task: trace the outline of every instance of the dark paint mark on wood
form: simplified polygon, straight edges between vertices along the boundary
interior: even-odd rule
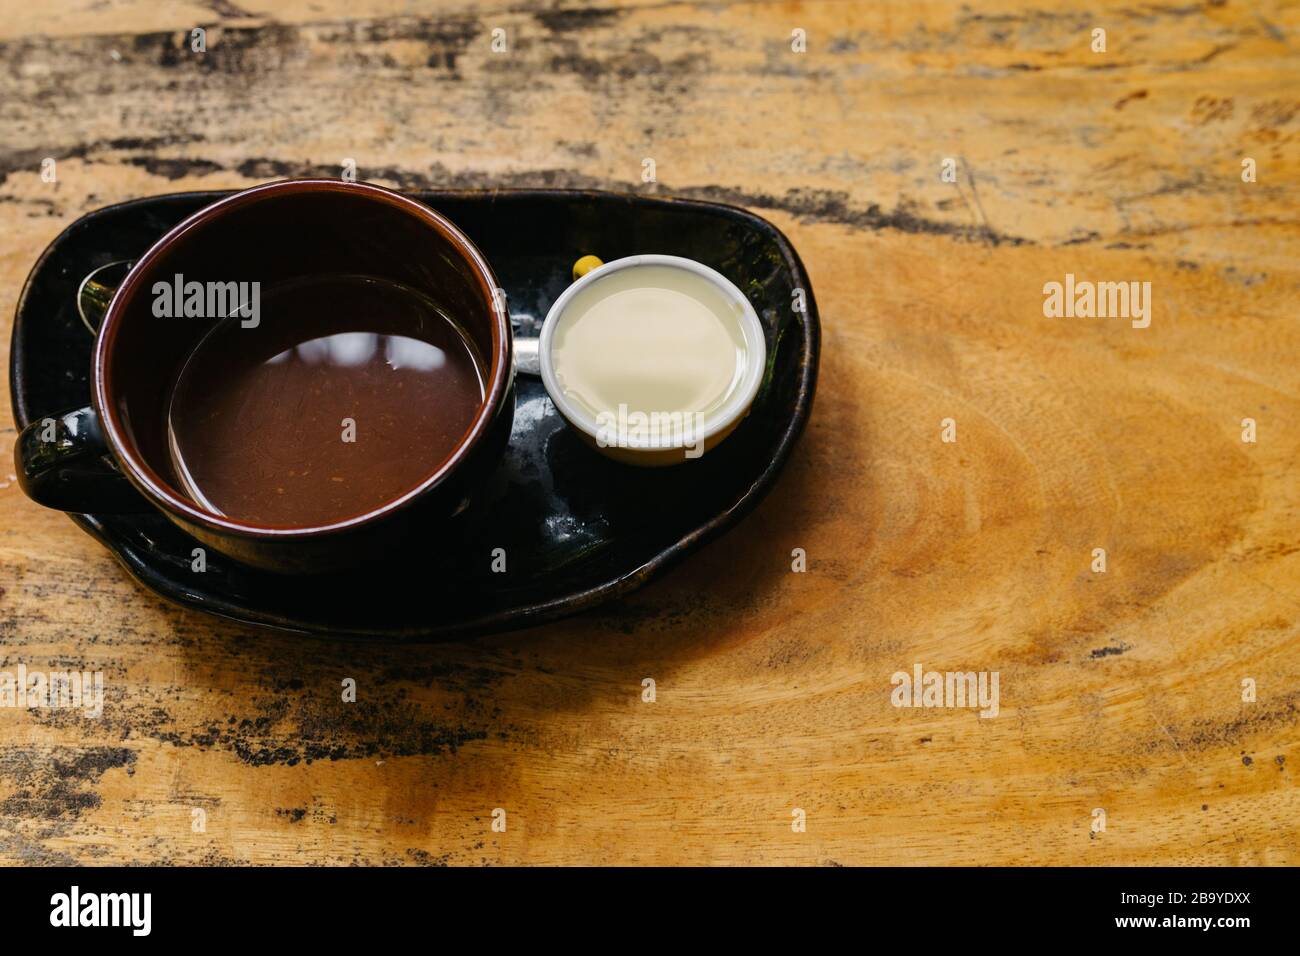
[[[540,11],[533,14],[534,18],[550,32],[555,33],[578,31],[611,24],[622,16],[623,11],[615,9],[571,9],[563,10]]]
[[[174,180],[193,175],[199,176],[221,171],[222,167],[218,163],[197,159],[162,158],[151,156],[137,156],[128,160],[131,164],[145,169],[151,174]]]
[[[108,770],[123,768],[132,771],[137,758],[136,752],[128,748],[101,746],[82,748],[29,746],[0,749],[0,778],[13,784],[16,790],[0,803],[0,818],[11,817],[23,819],[68,820],[78,818],[83,812],[99,807],[102,800],[92,788]]]
[[[1092,659],[1098,659],[1112,655],[1117,656],[1122,654],[1132,647],[1122,642],[1118,645],[1099,648],[1092,650],[1088,656]]]
[[[1148,90],[1142,89],[1128,94],[1116,101],[1113,107],[1117,110],[1122,110],[1129,102],[1137,100],[1148,98]]]

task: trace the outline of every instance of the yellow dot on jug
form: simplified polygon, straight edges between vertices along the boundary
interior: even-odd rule
[[[572,270],[573,279],[576,281],[591,271],[604,264],[602,260],[594,255],[585,255],[577,260],[574,264]]]

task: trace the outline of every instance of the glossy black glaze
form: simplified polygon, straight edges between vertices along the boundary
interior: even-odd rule
[[[563,190],[422,192],[413,194],[459,225],[484,254],[505,290],[517,325],[540,319],[569,281],[573,259],[590,252],[607,260],[653,251],[698,259],[730,277],[751,299],[767,333],[768,371],[752,412],[727,441],[701,459],[670,469],[641,469],[612,462],[583,444],[559,417],[538,379],[520,375],[508,448],[494,471],[480,479],[471,507],[429,529],[416,526],[408,547],[352,572],[287,577],[255,571],[211,553],[204,573],[191,570],[194,541],[160,515],[73,515],[80,525],[103,542],[141,583],[180,603],[249,623],[336,636],[427,640],[511,628],[561,617],[636,588],[672,562],[738,521],[769,490],[810,414],[817,373],[819,326],[809,281],[794,250],[776,227],[742,210],[714,204]],[[83,275],[108,261],[137,256],[177,222],[225,194],[207,192],[142,199],[91,213],[69,227],[42,255],[19,302],[11,350],[11,391],[18,424],[88,402],[91,340],[76,311],[75,292]],[[506,573],[491,571],[495,548],[505,549]],[[791,309],[794,288],[806,290],[806,312]]]
[[[147,513],[153,510],[111,459],[97,415],[92,407],[82,408],[48,415],[31,422],[19,435],[15,445],[15,466],[19,485],[30,498],[46,507],[61,510],[72,510],[89,507],[112,513]]]

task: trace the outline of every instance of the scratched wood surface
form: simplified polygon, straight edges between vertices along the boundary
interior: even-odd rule
[[[98,721],[63,711],[0,710],[0,859],[7,862],[331,863],[1300,864],[1300,528],[1297,218],[1300,6],[1288,3],[656,2],[592,9],[538,2],[421,4],[382,0],[3,2],[0,18],[0,312],[6,333],[22,281],[41,249],[82,212],[130,197],[337,171],[352,156],[363,178],[398,187],[562,185],[709,198],[750,207],[786,230],[808,266],[823,316],[820,390],[810,427],[774,493],[738,528],[630,599],[558,625],[446,647],[360,647],[265,633],[171,607],[132,582],[107,553],[64,518],[27,502],[0,458],[0,657],[5,668],[102,670],[108,699]],[[928,669],[1000,672],[1000,715],[892,707],[890,675],[919,663]],[[1152,321],[1044,318],[1042,286],[1065,277],[1152,283]],[[190,53],[186,33],[207,27],[208,52]],[[339,700],[344,677],[358,681],[358,703]],[[806,549],[807,573],[791,572],[792,549]],[[642,159],[655,159],[658,183],[641,182]],[[807,31],[807,53],[791,52],[793,29]],[[1107,571],[1092,572],[1093,548],[1107,549]],[[1090,49],[1095,27],[1107,29],[1107,52]],[[1242,442],[1242,419],[1257,421],[1257,442]],[[942,419],[956,422],[957,442],[941,442]],[[45,157],[56,159],[57,182],[40,179]],[[1257,161],[1257,183],[1240,177],[1245,157]],[[505,833],[490,828],[494,808],[507,810]],[[6,409],[3,454],[15,436]]]

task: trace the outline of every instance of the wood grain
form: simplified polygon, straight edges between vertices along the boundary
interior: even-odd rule
[[[554,626],[451,647],[368,648],[251,631],[169,606],[132,583],[103,550],[66,520],[27,502],[0,466],[0,667],[103,670],[108,694],[103,718],[0,708],[0,857],[9,862],[339,863],[1300,864],[1300,542],[1297,268],[1297,5],[1281,3],[657,3],[595,8],[534,3],[410,5],[392,0],[172,5],[57,2],[8,5],[0,27],[0,311],[11,317],[22,280],[41,249],[83,211],[136,196],[326,172],[355,157],[362,177],[398,187],[570,185],[734,201],[773,219],[801,251],[822,309],[825,348],[814,420],[777,490],[742,526],[630,600]],[[1001,714],[891,707],[891,674],[914,666],[1000,672]],[[1152,282],[1153,322],[1044,318],[1042,286],[1065,277]],[[209,28],[207,54],[190,54],[183,38],[195,24]],[[340,702],[342,678],[358,680],[358,703]],[[1108,53],[1090,51],[1092,28],[1106,28]],[[1257,160],[1258,182],[1241,182],[1241,158]],[[791,549],[806,548],[808,572],[791,572]],[[792,29],[807,30],[808,53],[791,53]],[[658,183],[640,182],[645,157],[656,159]],[[57,183],[40,180],[44,157],[57,160]],[[1096,547],[1109,553],[1106,573],[1089,570]],[[791,809],[807,811],[807,832],[792,832]],[[1240,440],[1245,417],[1258,424],[1257,443]],[[942,419],[956,421],[957,442],[941,442]],[[1242,678],[1256,680],[1258,700],[1242,702]],[[508,811],[506,833],[489,827],[496,807]],[[957,182],[941,181],[943,159],[956,159]],[[657,701],[641,702],[644,677],[656,680]],[[498,26],[510,51],[490,52]]]

